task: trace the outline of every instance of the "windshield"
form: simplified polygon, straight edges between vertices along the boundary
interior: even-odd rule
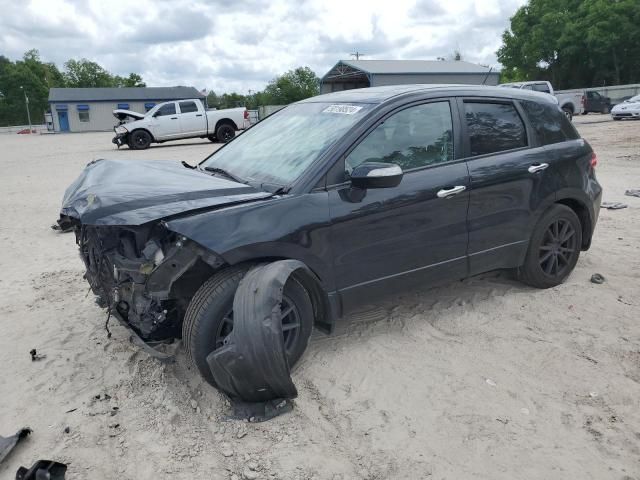
[[[639,102],[640,102],[640,95],[638,95],[633,97],[632,97],[627,100],[629,102],[634,102],[632,103]]]
[[[245,180],[286,185],[298,178],[311,164],[365,114],[373,105],[366,104],[299,103],[291,105],[267,118],[245,132],[232,142],[206,159],[199,167],[210,167],[221,168],[236,176]]]

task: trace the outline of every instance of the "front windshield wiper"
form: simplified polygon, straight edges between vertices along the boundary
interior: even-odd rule
[[[205,166],[204,170],[209,172],[222,175],[236,182],[245,184],[248,182],[244,180],[219,167]]]

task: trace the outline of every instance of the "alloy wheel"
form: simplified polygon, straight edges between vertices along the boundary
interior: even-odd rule
[[[561,277],[570,266],[574,258],[577,253],[578,247],[576,243],[576,232],[571,222],[565,219],[558,219],[551,223],[545,232],[539,250],[539,265],[545,274],[552,277]]]
[[[288,356],[293,352],[300,336],[300,330],[301,324],[300,313],[295,305],[288,297],[284,296],[281,303],[281,320],[284,343],[285,350]],[[215,349],[220,348],[228,342],[228,338],[233,329],[233,312],[231,309],[223,318],[217,330],[215,340]]]

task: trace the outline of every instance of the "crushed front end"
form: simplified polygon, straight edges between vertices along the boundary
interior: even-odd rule
[[[97,304],[124,322],[145,341],[163,341],[181,337],[181,322],[188,302],[201,280],[223,264],[219,258],[185,238],[167,230],[162,222],[150,226],[103,226],[77,225],[75,229],[76,239],[86,270],[85,276],[96,298]]]

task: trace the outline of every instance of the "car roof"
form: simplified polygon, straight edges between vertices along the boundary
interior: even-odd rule
[[[413,96],[422,94],[426,97],[449,96],[480,96],[510,99],[519,99],[535,101],[543,101],[554,104],[554,98],[549,94],[527,90],[478,85],[426,84],[413,84],[411,85],[397,85],[345,90],[316,96],[303,100],[297,103],[360,103],[379,104],[405,96]]]

